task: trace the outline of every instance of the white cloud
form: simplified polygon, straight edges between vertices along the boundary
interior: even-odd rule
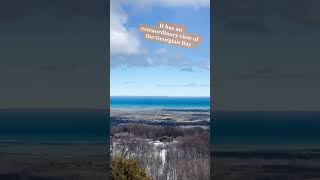
[[[173,53],[175,52],[170,52],[165,48],[161,48],[152,52],[136,54],[137,55],[125,56],[113,56],[111,59],[111,66],[114,67],[122,66],[131,67],[135,66],[136,67],[141,67],[160,66],[173,66],[171,67],[191,66],[195,64],[188,58],[181,54]]]
[[[167,48],[161,48],[152,52],[137,54],[138,55],[124,56],[116,56],[112,57],[111,62],[111,67],[146,67],[167,66],[179,68],[182,72],[183,71],[195,72],[196,69],[209,70],[210,68],[210,63],[209,59],[203,58],[199,59],[196,61],[194,61],[183,54],[181,54],[169,51]]]
[[[127,14],[124,12],[120,4],[119,4],[114,0],[111,1],[110,16],[110,47],[111,55],[127,55],[138,54],[140,49],[140,43],[138,39],[133,32],[131,32],[128,28],[124,27],[127,22],[128,18]]]
[[[148,7],[152,8],[153,7],[165,6],[166,7],[188,7],[196,9],[203,7],[209,7],[210,3],[210,0],[111,0],[110,28],[111,52],[111,67],[125,66],[130,67],[134,66],[138,67],[159,66],[168,66],[181,68],[182,67],[186,68],[190,67],[195,66],[202,69],[206,69],[204,64],[199,64],[194,62],[183,54],[179,54],[170,52],[165,48],[158,49],[153,52],[147,52],[142,46],[136,33],[130,30],[127,26],[128,18],[130,18],[123,8],[125,5],[129,5],[135,8]]]
[[[123,10],[123,5],[128,4],[137,8],[150,8],[158,6],[173,7],[188,7],[196,9],[203,7],[209,7],[210,3],[210,0],[111,0],[110,17],[110,37],[111,55],[126,55],[139,54],[141,50],[141,46],[138,38],[135,33],[125,26],[128,20],[128,14]]]

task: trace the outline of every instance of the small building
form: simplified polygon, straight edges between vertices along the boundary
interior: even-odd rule
[[[162,142],[172,142],[173,140],[173,138],[172,137],[164,136],[160,138],[159,141]]]

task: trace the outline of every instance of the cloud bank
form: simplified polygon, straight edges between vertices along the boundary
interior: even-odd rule
[[[138,54],[140,50],[140,43],[137,37],[128,28],[124,27],[128,20],[128,16],[124,11],[119,3],[114,0],[111,0],[110,13],[110,41],[111,55],[127,55]]]
[[[163,7],[188,7],[196,10],[200,8],[207,8],[210,4],[210,0],[133,0],[118,0],[111,0],[110,30],[111,66],[113,68],[121,66],[132,67],[136,66],[139,67],[162,66],[168,66],[181,68],[182,71],[193,72],[192,65],[201,69],[208,69],[209,59],[206,62],[196,63],[189,58],[179,54],[170,52],[165,48],[161,48],[153,52],[149,51],[146,47],[143,47],[136,33],[132,30],[127,25],[129,19],[128,14],[124,11],[124,6],[130,5],[130,7],[142,9],[144,8]]]

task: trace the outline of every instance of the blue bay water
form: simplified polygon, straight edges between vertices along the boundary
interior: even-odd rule
[[[124,108],[122,109],[135,108],[152,108],[157,109],[166,108],[170,109],[174,108],[181,109],[210,109],[210,98],[208,97],[122,97],[119,96],[115,97],[111,97],[110,100],[110,105],[111,109]]]

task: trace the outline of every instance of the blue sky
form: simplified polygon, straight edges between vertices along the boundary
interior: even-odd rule
[[[111,92],[111,96],[119,96],[123,95],[128,96],[210,96],[210,17],[209,0],[198,0],[188,1],[176,0],[170,1],[166,0],[154,1],[145,1],[141,0],[135,1],[119,1],[111,0],[111,27],[110,31],[111,41]],[[184,25],[188,32],[197,35],[201,35],[203,39],[202,43],[191,49],[184,48],[146,40],[143,37],[143,33],[139,32],[138,26],[142,24],[156,26],[159,21]]]

